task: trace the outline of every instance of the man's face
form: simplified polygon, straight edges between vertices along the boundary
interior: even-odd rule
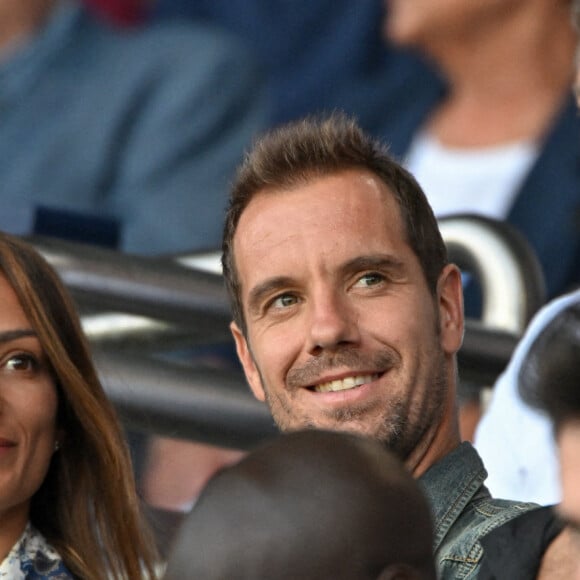
[[[559,510],[569,524],[574,537],[576,548],[576,553],[580,553],[580,433],[580,419],[567,421],[563,424],[558,435],[558,444],[560,456],[560,470],[562,490],[562,499]],[[580,559],[575,578],[580,578]]]
[[[289,191],[260,192],[243,212],[234,240],[234,255],[241,286],[241,297],[247,325],[247,337],[232,323],[232,330],[247,378],[256,397],[267,402],[277,424],[283,431],[309,427],[344,430],[379,438],[406,458],[419,443],[432,438],[453,397],[448,392],[453,355],[461,344],[462,328],[461,287],[456,267],[447,266],[440,277],[437,298],[431,295],[417,257],[407,243],[398,205],[388,188],[369,172],[349,171],[319,178]]]

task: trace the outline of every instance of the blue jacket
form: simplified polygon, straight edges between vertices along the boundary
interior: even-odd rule
[[[300,3],[290,0],[160,0],[156,3],[156,17],[179,16],[220,25],[243,38],[263,63],[273,97],[274,123],[294,119],[307,114],[340,108],[356,116],[364,128],[389,143],[393,154],[403,160],[413,137],[446,93],[446,84],[434,69],[415,55],[386,44],[382,34],[384,0],[316,0]],[[558,295],[580,282],[580,119],[570,93],[543,139],[540,155],[520,190],[507,220],[521,231],[535,249],[545,273],[549,298]]]
[[[147,254],[219,247],[230,178],[256,132],[263,128],[267,114],[259,74],[245,50],[225,35],[194,25],[161,25],[143,29],[119,30],[105,24],[73,2],[60,3],[43,29],[31,41],[0,60],[0,198],[3,207],[1,228],[14,230],[18,217],[30,210],[46,206],[109,219],[119,224],[122,250]]]

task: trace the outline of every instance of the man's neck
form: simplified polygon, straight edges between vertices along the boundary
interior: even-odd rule
[[[570,22],[569,10],[566,3],[558,3],[543,12],[525,12],[486,32],[483,25],[481,33],[434,41],[427,49],[449,80],[450,90],[448,98],[432,118],[429,129],[442,143],[451,146],[489,146],[522,139],[532,140],[541,135],[557,110],[572,83],[576,37]]]
[[[459,446],[461,441],[459,433],[459,428],[457,410],[455,400],[455,389],[449,389],[446,405],[442,419],[437,425],[434,425],[426,432],[421,441],[405,461],[405,464],[414,477],[417,478],[424,474],[427,470],[454,449]]]

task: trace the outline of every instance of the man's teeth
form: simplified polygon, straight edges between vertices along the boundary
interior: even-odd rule
[[[373,374],[371,375],[364,375],[349,377],[320,384],[314,386],[314,391],[322,393],[327,392],[335,392],[350,389],[373,381],[378,378],[378,374]]]

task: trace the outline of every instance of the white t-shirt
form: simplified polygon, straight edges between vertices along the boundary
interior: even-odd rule
[[[497,219],[505,219],[510,211],[520,186],[537,158],[539,150],[536,144],[530,141],[516,142],[494,147],[457,149],[445,147],[426,132],[420,132],[413,141],[407,156],[406,166],[418,181],[424,190],[436,216],[440,217],[460,213],[471,213]]]

